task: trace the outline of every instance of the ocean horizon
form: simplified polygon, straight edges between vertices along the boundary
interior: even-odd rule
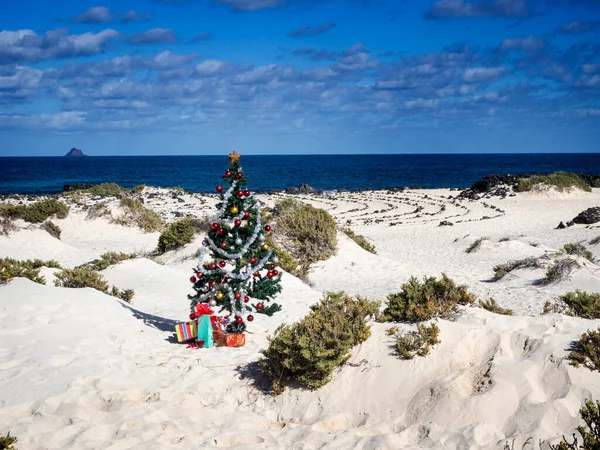
[[[430,153],[425,154],[341,154],[265,155],[243,155],[241,162],[251,190],[259,191],[282,190],[289,186],[298,186],[304,183],[320,190],[335,190],[384,189],[409,186],[427,188],[460,188],[469,187],[483,176],[491,174],[536,174],[560,171],[593,174],[600,172],[600,153],[542,153],[464,154]],[[52,194],[62,192],[65,184],[114,182],[129,188],[141,184],[164,187],[181,187],[187,191],[206,193],[213,192],[228,164],[226,155],[133,155],[129,156],[95,156],[66,158],[62,156],[34,156],[0,157],[0,194]]]

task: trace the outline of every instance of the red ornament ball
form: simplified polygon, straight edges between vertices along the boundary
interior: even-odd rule
[[[244,297],[244,302],[247,303],[249,302],[250,298],[247,296]]]
[[[243,321],[242,317],[238,316],[237,316],[235,320],[237,324],[241,324]]]
[[[243,191],[239,190],[237,193],[237,196],[240,198],[244,196],[244,195]]]
[[[190,276],[190,281],[191,283],[195,283],[196,281],[196,277],[192,276],[191,278]]]
[[[212,224],[211,228],[214,230],[218,230],[219,228],[219,224],[215,222],[215,223]]]
[[[273,277],[274,277],[278,276],[279,272],[277,270],[273,270]]]
[[[272,228],[270,227],[272,226],[266,225],[264,228],[266,232],[270,232]]]
[[[256,257],[252,257],[250,260],[251,265],[252,264],[255,264],[257,262],[257,258]]]
[[[224,240],[220,245],[221,249],[225,249],[227,248],[227,244]]]
[[[249,211],[245,211],[244,214],[244,218],[246,218],[246,219],[250,217],[250,213]]]
[[[238,292],[237,291],[234,295],[234,297],[237,301],[238,300],[241,298],[241,294]]]
[[[244,195],[247,197],[251,196],[250,195],[250,191],[246,189],[244,192]]]
[[[224,229],[223,228],[219,228],[217,231],[218,236],[219,235],[222,235],[224,233]]]
[[[264,308],[264,304],[261,302],[260,302],[256,305],[256,309],[259,311],[262,311]]]
[[[242,173],[240,172],[238,172],[235,177],[237,179],[241,179],[242,177]]]
[[[189,316],[190,321],[191,320],[194,320],[196,317],[195,313],[191,313]]]
[[[221,268],[225,267],[226,264],[225,261],[221,260],[222,261],[218,261],[220,262],[218,263]]]
[[[273,279],[273,274],[270,270],[267,274],[267,278],[271,279],[272,277]]]
[[[254,316],[252,315],[248,315],[247,317],[247,321],[250,322],[252,322],[254,320]]]
[[[260,277],[260,273],[259,271],[255,271],[253,274],[254,277]]]
[[[223,191],[223,187],[220,185],[219,184],[216,188],[216,192],[219,193],[221,193]]]
[[[271,269],[269,270],[274,270],[276,266],[274,265],[276,264],[271,263],[269,267]]]
[[[238,227],[241,225],[241,220],[237,219],[239,220],[235,220],[234,223],[235,226]]]
[[[225,177],[231,177],[232,174],[231,171],[227,170],[225,173]]]
[[[211,288],[215,286],[216,285],[216,281],[212,280],[213,281],[210,281],[209,285]]]
[[[209,267],[211,271],[212,270],[215,270],[217,266],[216,265],[215,263],[211,263]]]
[[[202,273],[200,272],[199,271],[196,275],[196,276],[199,280],[202,276]]]

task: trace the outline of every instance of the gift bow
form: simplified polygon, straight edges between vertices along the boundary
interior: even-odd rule
[[[193,318],[197,318],[204,315],[210,315],[211,317],[211,322],[212,320],[212,316],[214,312],[209,306],[207,303],[200,303],[196,305],[195,310],[191,315]]]

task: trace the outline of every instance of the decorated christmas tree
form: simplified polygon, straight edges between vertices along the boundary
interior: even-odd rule
[[[266,235],[271,232],[271,227],[261,221],[261,204],[246,187],[247,183],[239,161],[240,155],[234,151],[229,157],[230,164],[222,179],[228,186],[217,186],[216,190],[220,195],[220,201],[217,205],[218,212],[211,218],[208,235],[203,241],[198,260],[198,264],[190,280],[196,293],[190,296],[192,313],[199,303],[207,303],[207,307],[220,308],[220,313],[228,311],[229,319],[225,330],[230,333],[243,333],[246,328],[246,321],[251,322],[255,319],[251,312],[270,315],[282,309],[278,303],[267,304],[281,291],[280,279],[281,275],[276,268],[278,257],[266,242]],[[210,260],[204,262],[206,251],[210,252]]]

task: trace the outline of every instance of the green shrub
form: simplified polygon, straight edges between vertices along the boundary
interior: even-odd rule
[[[336,251],[337,239],[336,222],[330,214],[324,210],[308,205],[286,199],[276,204],[273,210],[273,215],[276,225],[276,232],[279,236],[280,240],[275,239],[276,243],[287,250],[297,259],[308,264],[329,258]]]
[[[597,330],[588,330],[587,333],[583,333],[578,341],[575,342],[574,346],[574,350],[570,352],[569,358],[573,366],[578,367],[582,365],[592,370],[600,371],[600,328]]]
[[[125,214],[116,220],[117,223],[125,225],[129,225],[132,223],[140,227],[145,232],[163,231],[164,227],[164,223],[161,217],[156,212],[144,207],[142,203],[139,200],[130,198],[124,198],[119,202],[125,211]]]
[[[549,175],[536,175],[529,177],[519,179],[516,189],[519,192],[531,191],[534,186],[539,184],[543,184],[547,186],[556,186],[560,192],[567,190],[573,187],[579,188],[587,192],[591,192],[591,187],[577,175],[573,173],[561,172],[556,172]]]
[[[18,437],[10,436],[10,431],[6,436],[0,435],[0,450],[18,450],[12,444],[16,443],[18,441]]]
[[[555,446],[551,445],[549,446],[551,450],[596,450],[600,449],[600,401],[596,401],[596,405],[591,400],[587,400],[580,410],[580,414],[586,426],[578,426],[577,429],[582,439],[582,445],[579,445],[578,439],[575,433],[573,433],[573,443],[569,442],[563,435],[563,440]]]
[[[134,194],[138,194],[142,192],[143,192],[146,187],[146,185],[145,184],[141,184],[136,186],[130,191]]]
[[[109,288],[108,284],[102,275],[88,267],[79,267],[72,269],[64,269],[60,272],[56,273],[56,279],[54,282],[56,286],[70,288],[84,288],[89,287],[104,293],[108,293]]]
[[[110,295],[118,298],[126,302],[131,304],[134,296],[135,294],[134,290],[130,289],[120,290],[115,286],[112,286],[112,288],[110,292]]]
[[[568,258],[559,261],[547,269],[545,279],[540,280],[539,284],[546,285],[559,282],[564,280],[568,278],[570,274],[575,268],[579,267],[579,264],[575,260]]]
[[[299,321],[291,325],[281,325],[275,332],[273,337],[268,337],[269,347],[260,353],[264,356],[259,362],[263,373],[269,377],[272,383],[273,394],[277,395],[283,392],[286,384],[293,382],[298,383],[310,389],[316,389],[328,383],[335,369],[345,363],[350,356],[350,350],[355,346],[365,341],[370,335],[370,328],[366,319],[367,316],[377,314],[380,303],[367,300],[359,296],[355,299],[342,292],[327,292],[318,304],[312,306],[309,314]]]
[[[62,268],[56,260],[44,261],[38,259],[32,260],[25,260],[21,261],[10,258],[0,258],[0,284],[5,284],[16,277],[23,277],[40,284],[45,284],[45,278],[39,275],[40,268],[44,267],[55,268]]]
[[[99,259],[94,261],[80,266],[78,267],[87,267],[93,270],[97,271],[104,270],[110,266],[115,265],[123,261],[136,258],[137,255],[133,253],[129,254],[121,252],[114,252],[113,251],[102,254]]]
[[[69,209],[67,205],[53,198],[36,202],[29,205],[20,205],[0,204],[0,216],[10,219],[15,219],[19,218],[31,223],[41,223],[53,216],[55,216],[60,219],[65,218],[68,214]]]
[[[101,202],[97,204],[92,206],[88,210],[86,217],[87,220],[94,219],[101,217],[107,216],[111,216],[112,214],[111,210],[107,208],[106,202]]]
[[[556,303],[547,302],[545,303],[543,313],[555,312],[586,319],[600,319],[600,293],[588,293],[584,291],[577,290],[574,292],[569,292],[559,297]]]
[[[493,268],[494,273],[493,280],[497,281],[501,279],[510,272],[514,270],[526,268],[538,268],[542,267],[538,259],[536,258],[531,257],[520,260],[508,261],[507,263],[498,265]]]
[[[591,262],[594,262],[593,254],[581,243],[568,243],[563,246],[566,253],[570,255],[577,255],[585,258]]]
[[[437,324],[433,323],[429,326],[419,323],[416,331],[411,332],[404,334],[398,334],[396,338],[396,349],[400,357],[407,360],[412,359],[416,356],[426,356],[429,352],[432,346],[440,342],[439,337],[440,330]]]
[[[344,228],[343,232],[365,250],[373,254],[377,254],[375,248],[372,244],[368,242],[364,236],[355,234],[354,231],[349,228]]]
[[[465,251],[467,253],[471,253],[476,251],[480,248],[482,243],[486,240],[489,240],[489,237],[486,236],[478,239],[469,246]]]
[[[458,286],[443,273],[440,281],[434,277],[424,277],[423,283],[419,282],[417,278],[411,277],[408,282],[402,285],[402,292],[387,295],[387,306],[383,312],[382,320],[394,321],[418,322],[436,318],[449,319],[458,312],[458,305],[471,305],[475,300],[475,295],[468,292],[466,285]]]
[[[479,300],[479,305],[484,309],[493,313],[512,316],[513,312],[512,310],[503,308],[498,305],[496,301],[492,298],[488,299],[490,300],[484,301]]]
[[[43,223],[42,228],[46,231],[52,236],[60,240],[61,232],[61,230],[59,226],[55,224],[51,221],[47,221]]]
[[[127,189],[113,182],[106,183],[102,183],[91,187],[83,191],[95,195],[110,195],[115,196],[121,194],[127,193],[128,191]]]
[[[171,223],[160,236],[158,242],[157,253],[162,254],[168,251],[179,248],[189,243],[193,240],[196,231],[193,225],[191,218],[187,217],[184,219]]]

